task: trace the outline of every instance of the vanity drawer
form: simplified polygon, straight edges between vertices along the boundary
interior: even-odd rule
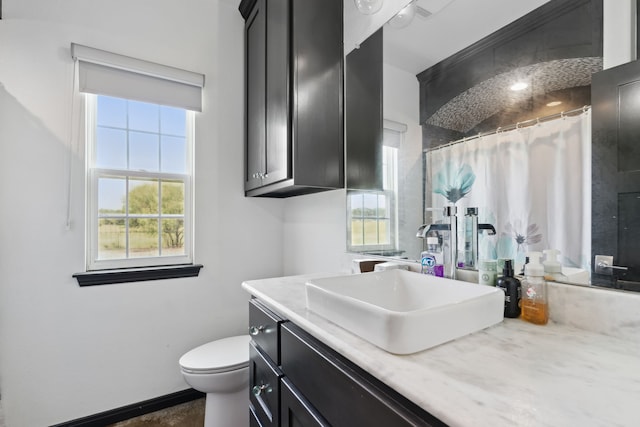
[[[252,406],[250,408],[250,416],[249,427],[262,427]]]
[[[256,299],[251,299],[249,306],[249,330],[251,337],[257,346],[278,365],[280,364],[280,332],[279,325],[283,320],[264,305]]]
[[[274,427],[279,425],[280,378],[282,374],[278,368],[274,366],[270,362],[252,342],[250,345],[250,401],[253,406],[257,420],[262,427]]]
[[[290,426],[299,425],[307,427],[331,427],[322,416],[316,412],[315,408],[307,401],[300,394],[286,377],[281,379],[281,426]]]
[[[390,388],[374,378],[363,370],[334,352],[291,322],[281,325],[282,362],[280,367],[289,380],[307,401],[312,402],[313,406],[329,424],[335,427],[368,426],[443,426],[441,422]]]

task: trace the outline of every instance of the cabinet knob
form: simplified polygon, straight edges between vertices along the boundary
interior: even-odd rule
[[[260,385],[257,385],[252,388],[252,392],[254,396],[259,397],[261,394],[266,393],[271,393],[272,391],[272,387],[268,384],[264,384]]]
[[[264,332],[266,331],[266,327],[263,325],[257,326],[253,326],[253,325],[249,327],[249,331],[250,335],[255,336],[256,336],[262,332]]]

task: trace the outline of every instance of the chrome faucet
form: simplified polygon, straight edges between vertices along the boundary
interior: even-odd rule
[[[440,224],[424,224],[420,226],[415,237],[421,238],[425,238],[430,231],[445,231],[449,232],[450,240],[450,256],[449,258],[451,266],[449,277],[453,279],[456,279],[457,257],[457,208],[454,204],[449,206],[445,206],[443,210],[443,215],[449,218],[448,223]]]
[[[478,224],[478,208],[474,207],[466,208],[464,230],[465,243],[464,246],[464,252],[465,256],[464,263],[465,268],[473,268],[477,269],[479,252],[478,245],[478,237],[483,231],[487,230],[489,235],[496,235],[496,230],[492,224]]]

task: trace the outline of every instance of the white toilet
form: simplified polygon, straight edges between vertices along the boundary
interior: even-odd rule
[[[191,387],[206,394],[205,422],[203,427],[243,427],[249,425],[249,411],[248,407],[249,391],[249,346],[250,336],[231,337],[218,340],[197,347],[183,355],[178,361],[185,380]]]

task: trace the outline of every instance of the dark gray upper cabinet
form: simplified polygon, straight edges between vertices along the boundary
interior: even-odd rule
[[[347,177],[346,184],[348,189],[383,190],[382,170],[383,122],[383,29],[381,28],[361,44],[359,48],[354,50],[347,55],[346,62],[346,114],[347,118],[346,131],[347,146],[346,144]]]
[[[343,0],[243,0],[238,8],[245,20],[246,106],[246,142],[245,195],[250,196],[287,197],[344,187],[343,68]]]

